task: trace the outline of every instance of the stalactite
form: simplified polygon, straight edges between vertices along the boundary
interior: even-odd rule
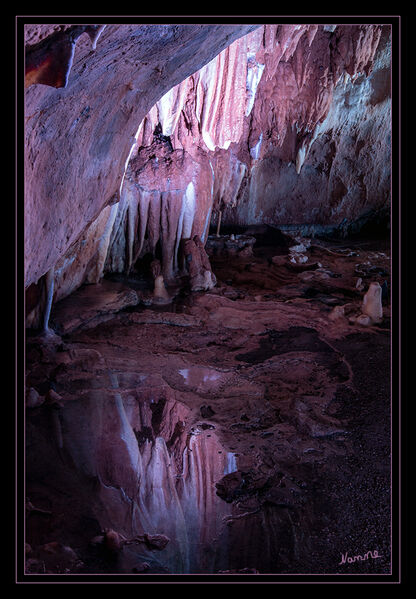
[[[136,251],[133,260],[133,265],[140,255],[142,251],[144,243],[147,228],[148,224],[149,211],[150,199],[149,194],[142,192],[144,193],[140,193],[140,197],[138,201],[139,222],[138,225],[138,243]]]
[[[126,185],[123,185],[123,188],[120,194],[120,199],[110,238],[106,261],[104,267],[104,271],[117,272],[123,272],[125,265],[126,246],[125,229],[126,216],[128,206],[126,189]]]
[[[177,270],[178,268],[178,256],[180,245],[181,240],[183,236],[184,209],[184,206],[185,200],[183,197],[183,203],[182,208],[179,219],[178,224],[176,236],[176,240],[174,254],[174,269]]]
[[[246,84],[247,94],[247,104],[245,114],[245,116],[249,116],[254,104],[255,97],[258,86],[265,67],[265,65],[257,63],[255,59],[255,53],[250,51],[247,55],[247,80]]]
[[[202,242],[204,243],[207,241],[209,226],[211,220],[212,210],[212,201],[211,199],[211,203],[206,215],[206,217],[203,232],[201,238]]]
[[[298,150],[296,158],[296,172],[299,176],[300,173],[306,157],[307,149],[306,147],[303,143],[300,148]]]
[[[171,281],[174,277],[174,261],[176,234],[178,227],[179,215],[176,208],[176,202],[175,201],[177,194],[173,192],[168,192],[162,194],[161,205],[161,219],[160,223],[161,233],[162,259],[162,264],[163,274],[167,282]]]
[[[195,188],[192,180],[188,185],[186,189],[185,194],[182,200],[183,204],[183,225],[182,238],[186,239],[191,237],[192,230],[196,209],[196,203]]]
[[[114,224],[118,211],[119,205],[118,203],[112,205],[109,211],[109,215],[105,227],[104,231],[99,241],[96,260],[92,272],[88,273],[87,281],[95,284],[99,282],[103,275],[104,267],[107,256],[109,245]]]
[[[153,191],[149,192],[150,198],[149,212],[147,228],[148,235],[149,249],[154,255],[156,246],[161,236],[161,226],[162,204],[162,194],[157,191]]]
[[[45,277],[46,297],[46,301],[43,316],[43,325],[42,323],[43,332],[47,333],[50,332],[49,325],[49,320],[52,306],[54,289],[54,267],[46,273]]]
[[[138,213],[138,209],[139,199],[137,195],[129,194],[127,213],[127,259],[126,270],[128,274],[131,269],[133,262],[134,257],[133,254],[134,243],[136,238],[137,229]]]

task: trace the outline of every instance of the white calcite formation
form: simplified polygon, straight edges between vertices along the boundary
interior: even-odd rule
[[[373,323],[380,323],[383,319],[382,296],[382,291],[381,287],[378,282],[372,282],[370,285],[368,290],[363,299],[362,309],[362,313],[368,316]]]
[[[160,275],[155,278],[154,285],[154,293],[153,291],[154,300],[160,303],[167,303],[171,302],[171,298],[165,287],[163,276],[164,275]]]
[[[362,326],[369,326],[381,323],[383,319],[382,294],[382,288],[378,282],[372,282],[362,301],[361,314],[349,316],[349,320],[352,324],[356,324]]]
[[[297,244],[289,248],[289,259],[291,263],[298,264],[302,264],[308,261],[308,257],[306,254],[307,250],[310,246],[311,242],[307,239],[299,237],[295,237]]]

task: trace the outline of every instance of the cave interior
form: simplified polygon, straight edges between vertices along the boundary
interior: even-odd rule
[[[391,26],[377,24],[291,24],[25,24],[25,36],[25,265],[25,532],[24,573],[40,575],[119,574],[142,576],[157,574],[382,574],[391,571],[390,517],[391,167]]]

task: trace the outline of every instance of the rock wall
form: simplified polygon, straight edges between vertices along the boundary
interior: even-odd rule
[[[196,232],[205,242],[211,219],[214,223],[221,209],[223,224],[246,225],[254,224],[339,226],[388,208],[390,200],[390,57],[389,28],[374,26],[288,26],[266,25],[235,42],[199,71],[168,92],[151,110],[140,125],[131,164],[126,173],[125,193],[129,198],[129,225],[122,218],[117,225],[118,244],[112,243],[106,268],[123,270],[131,267],[131,257],[153,251],[158,240],[166,250],[165,275],[174,276],[180,239]],[[192,206],[192,233],[180,225],[191,180],[195,195]],[[176,203],[167,195],[169,187],[179,194]],[[137,253],[124,249],[136,239]]]
[[[243,186],[236,193],[239,199],[238,208],[227,208],[223,218],[226,222],[238,224],[268,223],[273,224],[307,224],[337,226],[346,221],[351,223],[370,213],[374,213],[390,207],[390,136],[391,132],[390,57],[389,28],[357,28],[353,35],[346,25],[331,33],[323,30],[316,32],[311,47],[305,34],[289,62],[279,63],[275,78],[267,81],[263,79],[260,83],[248,140],[251,156],[251,168]],[[326,53],[318,50],[324,43],[326,37],[329,48]],[[342,50],[347,46],[353,57],[350,61]],[[265,125],[275,119],[276,126]]]

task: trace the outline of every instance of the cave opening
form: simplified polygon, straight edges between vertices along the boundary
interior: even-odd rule
[[[27,26],[28,50],[44,59],[71,34],[71,70],[53,78],[39,58],[30,61],[26,111],[39,116],[27,121],[28,148],[26,326],[26,571],[30,574],[197,574],[388,573],[390,568],[390,507],[391,172],[391,27],[386,25],[269,24],[210,28],[206,43],[198,27],[108,25],[98,30],[62,28],[56,31]],[[53,142],[69,163],[31,168]],[[370,547],[384,557],[340,564],[341,555]],[[80,187],[65,196],[72,169],[90,191],[84,204]],[[175,47],[187,68],[174,78],[170,61],[178,68]],[[54,141],[45,138],[47,118],[59,133]],[[82,32],[97,40],[94,59]],[[56,217],[49,202],[45,189],[54,189]],[[108,54],[121,69],[109,69]],[[144,62],[138,41],[149,50]],[[144,75],[131,67],[140,59]],[[104,101],[102,88],[115,93]],[[86,80],[90,59],[93,82]],[[58,101],[55,87],[64,87]]]

